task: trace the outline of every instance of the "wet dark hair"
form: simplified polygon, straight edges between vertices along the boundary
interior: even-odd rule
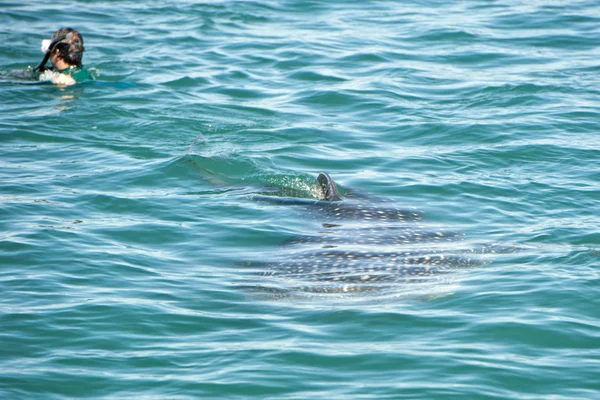
[[[61,58],[63,58],[65,62],[71,65],[82,66],[82,59],[84,51],[85,51],[83,38],[79,32],[71,28],[61,28],[53,34],[51,40],[54,41],[61,37],[65,37],[55,45],[54,49],[58,50]]]
[[[82,66],[82,61],[83,53],[85,50],[83,46],[83,39],[79,32],[71,28],[61,28],[52,36],[50,45],[39,65],[34,69],[37,71],[42,72],[46,70],[46,64],[53,52],[57,51],[61,58],[63,58],[66,63],[70,65]]]

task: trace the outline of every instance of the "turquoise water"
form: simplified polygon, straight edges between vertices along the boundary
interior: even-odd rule
[[[341,399],[351,398],[600,399],[600,50],[600,5],[593,1],[456,1],[215,1],[203,3],[185,0],[168,2],[4,1],[0,18],[0,235],[0,397],[8,399],[133,398],[180,399],[204,398]],[[419,283],[398,283],[375,292],[294,293],[295,281],[260,275],[261,263],[296,257],[288,242],[298,236],[327,235],[326,218],[310,207],[288,207],[252,200],[257,193],[314,199],[313,180],[321,170],[329,173],[345,196],[355,193],[424,211],[424,225],[465,233],[465,245],[488,244],[513,247],[517,252],[493,256],[478,268],[465,268]],[[40,42],[62,26],[73,26],[83,34],[87,50],[83,62],[100,73],[97,80],[65,89],[28,80],[23,71],[41,60]],[[247,288],[263,284],[292,295],[258,296]]]

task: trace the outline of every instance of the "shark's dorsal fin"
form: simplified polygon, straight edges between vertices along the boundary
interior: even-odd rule
[[[327,173],[321,172],[317,179],[317,189],[319,192],[319,199],[329,201],[341,201],[342,199],[338,190],[335,182],[331,179]]]

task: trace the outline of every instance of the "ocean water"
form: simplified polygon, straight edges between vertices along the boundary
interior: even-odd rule
[[[450,399],[599,399],[600,390],[600,4],[595,1],[235,1],[4,1],[0,10],[0,399],[197,399],[310,399]],[[40,42],[64,25],[79,29],[86,42],[85,65],[98,71],[98,80],[64,88],[34,81],[24,71],[41,60]],[[363,280],[373,264],[348,258],[364,250],[383,253],[392,269],[403,263],[390,257],[391,252],[467,256],[465,250],[497,245],[477,266],[458,265],[431,275],[378,284]],[[421,221],[395,224],[358,217],[334,223],[316,202],[315,178],[327,171],[343,195],[342,205],[406,208],[424,213]],[[459,232],[463,239],[434,245],[413,241],[385,244],[400,232],[427,232]],[[356,273],[354,284],[327,280],[331,291],[314,290],[333,268],[325,252],[338,250],[346,276]],[[326,268],[282,273],[304,261]],[[323,243],[336,235],[348,245]],[[353,241],[371,238],[368,247]]]

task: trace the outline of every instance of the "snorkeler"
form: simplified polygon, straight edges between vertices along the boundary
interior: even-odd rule
[[[47,40],[42,40],[42,50],[45,54],[43,59],[34,70],[40,73],[39,79],[43,81],[48,80],[57,85],[72,85],[90,79],[90,74],[82,64],[82,59],[85,49],[83,45],[83,38],[79,32],[70,28],[61,28],[53,34],[52,38]],[[47,61],[50,60],[52,67],[46,68]]]

